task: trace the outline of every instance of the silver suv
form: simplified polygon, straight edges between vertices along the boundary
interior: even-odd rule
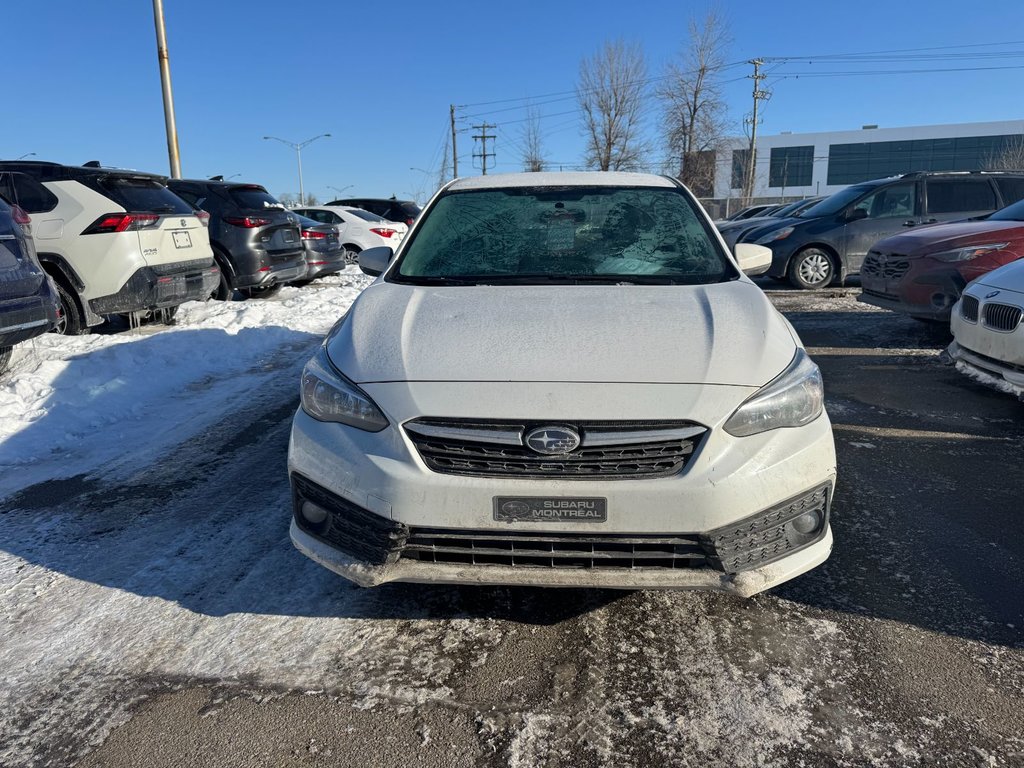
[[[206,227],[190,206],[164,187],[165,177],[90,164],[86,166],[68,166],[50,162],[0,161],[0,197],[23,208],[32,218],[32,234],[41,264],[57,285],[61,301],[60,333],[79,334],[103,322],[106,316],[125,315],[134,320],[159,312],[168,317],[181,302],[208,298],[220,280],[213,260]]]

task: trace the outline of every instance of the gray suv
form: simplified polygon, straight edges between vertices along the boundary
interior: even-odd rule
[[[772,277],[789,280],[795,287],[809,289],[823,287],[857,273],[873,244],[886,237],[931,224],[986,215],[1024,197],[1024,174],[1007,172],[916,172],[857,184],[833,194],[795,217],[773,219],[743,233],[738,241],[764,245],[773,251],[773,261],[768,273]]]
[[[254,184],[225,182],[220,180],[173,180],[168,180],[168,187],[192,206],[209,214],[209,235],[215,258],[221,270],[221,283],[214,296],[222,300],[229,300],[236,289],[251,297],[282,284],[302,279],[306,271],[305,251],[297,218],[262,187]]]

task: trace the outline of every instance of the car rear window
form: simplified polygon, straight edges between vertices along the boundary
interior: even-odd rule
[[[739,276],[726,255],[718,247],[689,197],[677,189],[651,187],[629,188],[617,187],[549,188],[542,187],[473,190],[450,193],[439,199],[422,219],[415,237],[388,278],[408,282],[478,281],[493,282],[579,282],[712,283]]]
[[[284,206],[263,188],[254,186],[232,187],[228,193],[232,200],[241,208],[247,210],[284,209]]]
[[[405,213],[408,218],[417,218],[421,212],[420,207],[414,203],[408,202],[397,203],[398,208]]]
[[[346,212],[367,221],[377,223],[385,221],[385,219],[371,212],[358,208],[346,209]]]
[[[138,177],[123,177],[109,176],[99,180],[99,185],[105,194],[128,211],[147,211],[178,214],[192,214],[193,210],[191,206],[160,183],[154,179]]]

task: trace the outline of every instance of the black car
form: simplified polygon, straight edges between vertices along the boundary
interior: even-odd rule
[[[60,300],[53,282],[44,271],[37,258],[32,238],[26,232],[30,219],[19,207],[9,205],[0,198],[0,374],[8,368],[13,345],[31,339],[54,328],[59,320]]]
[[[328,206],[339,206],[354,207],[369,211],[389,221],[403,223],[411,227],[422,210],[414,201],[398,200],[394,196],[388,199],[366,198],[358,198],[337,200],[327,203]]]
[[[836,193],[801,213],[798,218],[774,219],[744,233],[738,240],[768,246],[773,252],[773,263],[767,274],[778,279],[788,278],[794,286],[807,289],[823,287],[857,272],[874,242],[914,227],[987,214],[1024,197],[1024,174],[997,172],[914,172],[895,177],[860,183]]]
[[[221,283],[215,295],[220,300],[230,299],[236,289],[252,297],[278,285],[303,279],[307,270],[303,240],[296,215],[288,211],[260,185],[226,182],[215,178],[208,180],[168,180],[168,187],[193,207],[209,214],[209,236],[214,255],[221,271]]]

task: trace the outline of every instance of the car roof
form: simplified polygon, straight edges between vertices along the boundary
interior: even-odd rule
[[[161,183],[166,183],[168,178],[162,175],[130,169],[100,166],[101,165],[75,166],[45,161],[0,161],[0,171],[19,172],[33,177],[39,181],[53,181],[72,180],[86,177],[107,176],[115,176],[137,178],[147,178],[155,180]]]
[[[177,183],[195,184],[226,189],[243,188],[252,188],[267,191],[263,185],[246,182],[232,182],[220,180],[202,179],[170,179],[167,186],[172,186]]]
[[[610,186],[633,187],[641,186],[652,187],[674,188],[678,185],[667,177],[652,174],[625,172],[540,172],[504,174],[460,178],[450,183],[447,190],[454,191],[507,188],[542,187],[576,187],[583,186],[606,187]]]

